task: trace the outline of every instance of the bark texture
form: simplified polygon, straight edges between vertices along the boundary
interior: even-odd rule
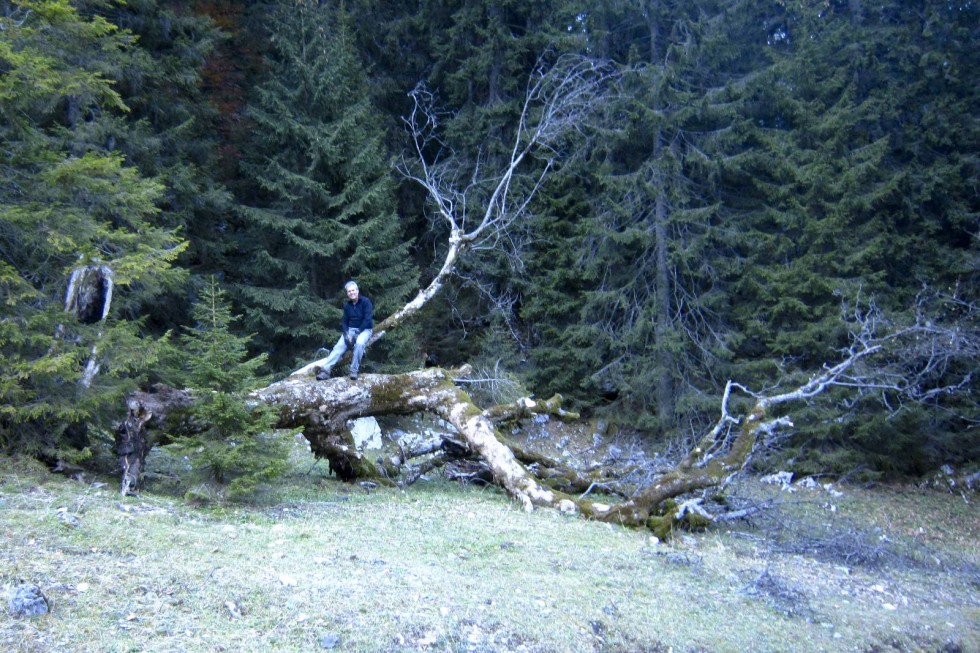
[[[302,428],[316,458],[328,459],[332,471],[343,481],[366,480],[377,482],[413,482],[421,472],[446,464],[458,478],[483,479],[498,485],[530,511],[537,505],[612,523],[663,529],[663,519],[657,508],[669,499],[724,483],[746,465],[759,434],[781,422],[766,419],[767,408],[777,402],[771,398],[759,401],[754,412],[740,424],[724,410],[718,424],[683,462],[631,497],[614,504],[584,499],[594,486],[610,480],[606,475],[591,476],[507,441],[496,424],[544,412],[567,420],[578,416],[562,409],[559,395],[541,403],[527,399],[483,411],[473,404],[466,393],[453,382],[456,376],[467,371],[432,368],[397,375],[363,374],[356,380],[338,378],[322,381],[295,374],[250,394],[253,401],[277,408],[279,428]],[[153,441],[148,432],[157,429],[172,433],[193,431],[194,424],[180,422],[180,417],[195,398],[189,393],[157,385],[152,391],[135,393],[128,401],[127,416],[116,431],[116,447],[122,470],[121,490],[125,494],[138,490],[145,460]],[[372,459],[357,450],[348,423],[360,417],[424,413],[438,416],[453,427],[459,435],[443,435],[394,457]],[[419,468],[404,467],[411,457],[436,453]]]

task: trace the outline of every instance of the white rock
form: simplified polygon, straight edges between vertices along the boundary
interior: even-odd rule
[[[377,449],[382,447],[380,426],[374,417],[365,417],[354,420],[351,432],[358,451]]]
[[[768,475],[764,476],[759,479],[761,483],[780,485],[785,487],[792,482],[793,474],[792,472],[785,471],[781,471]]]

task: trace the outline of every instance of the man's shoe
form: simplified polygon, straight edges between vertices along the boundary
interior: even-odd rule
[[[321,368],[319,372],[317,372],[315,379],[319,381],[324,381],[330,379],[330,370]]]
[[[358,373],[355,371],[351,371],[349,376],[351,380],[356,380],[358,377]]]

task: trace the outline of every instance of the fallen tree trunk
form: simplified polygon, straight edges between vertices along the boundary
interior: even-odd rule
[[[917,324],[878,338],[860,332],[840,364],[827,366],[800,386],[783,394],[765,395],[754,393],[738,383],[728,382],[723,396],[719,420],[679,464],[659,476],[626,500],[614,504],[584,499],[596,482],[542,456],[507,443],[495,424],[543,412],[570,419],[575,415],[562,409],[559,396],[545,402],[527,400],[482,411],[454,381],[468,371],[433,368],[395,375],[363,374],[356,382],[343,377],[320,382],[308,375],[297,373],[250,394],[252,400],[277,408],[279,428],[302,428],[315,456],[328,459],[338,477],[349,481],[359,478],[383,479],[398,476],[410,452],[393,459],[370,460],[358,451],[346,423],[359,417],[427,413],[438,416],[454,428],[458,436],[444,436],[419,448],[422,453],[440,452],[432,466],[473,453],[490,472],[490,478],[527,509],[541,505],[607,522],[663,529],[666,518],[659,510],[668,500],[725,483],[746,466],[759,442],[778,429],[793,426],[788,417],[772,415],[774,407],[787,403],[807,401],[833,387],[882,389],[881,371],[866,365],[867,360],[885,350],[886,344],[906,337],[921,349],[920,338],[942,344],[950,340],[950,333],[929,323]],[[168,398],[133,397],[119,437],[132,439],[152,421],[166,416],[170,406],[188,402],[186,394],[175,393]],[[927,347],[922,365],[912,367],[920,379],[947,360],[935,354],[941,347]],[[728,408],[735,391],[752,397],[753,407],[746,415],[736,416]],[[891,373],[889,389],[915,398],[923,393],[921,383],[897,386]],[[954,392],[967,381],[929,391],[928,397],[940,391]],[[468,467],[461,472],[465,476],[484,472]],[[139,447],[129,447],[142,465]],[[963,347],[949,350],[948,356],[958,355]],[[978,349],[971,343],[967,353],[974,355]],[[907,356],[900,363],[911,366]],[[577,498],[567,492],[582,493]]]
[[[490,466],[495,482],[529,509],[533,506],[554,506],[559,499],[556,494],[539,483],[518,461],[511,450],[502,441],[491,419],[470,401],[467,394],[456,386],[450,373],[440,368],[431,368],[400,375],[363,375],[355,382],[340,378],[320,382],[296,374],[251,394],[253,398],[279,408],[279,426],[286,428],[302,427],[315,455],[328,458],[335,473],[342,477],[363,468],[370,468],[374,465],[348,444],[338,444],[346,430],[347,421],[361,417],[384,415],[402,415],[425,412],[439,416],[457,430],[472,450]],[[337,454],[345,454],[344,460]]]
[[[487,410],[480,410],[454,382],[454,373],[438,367],[397,375],[364,374],[356,382],[343,377],[319,382],[311,377],[294,375],[250,394],[252,400],[277,408],[279,428],[302,428],[315,456],[329,460],[332,471],[342,480],[370,479],[376,481],[397,477],[405,460],[372,460],[358,450],[349,431],[347,422],[361,417],[431,413],[454,427],[462,441],[444,437],[441,444],[428,443],[419,450],[423,454],[446,448],[447,439],[456,458],[471,452],[489,469],[492,480],[529,510],[536,506],[548,507],[598,520],[632,526],[650,525],[663,501],[700,489],[720,485],[742,468],[748,460],[759,434],[787,421],[779,420],[765,421],[765,411],[771,404],[806,394],[802,389],[793,394],[760,401],[756,411],[741,426],[738,437],[718,456],[719,442],[728,440],[724,427],[738,422],[727,413],[727,396],[720,422],[688,459],[629,499],[616,505],[578,498],[566,492],[588,493],[595,481],[555,461],[507,443],[496,427],[495,420],[513,419],[543,412],[569,418],[576,416],[561,408],[559,396],[545,402],[527,400]],[[172,415],[178,415],[194,401],[190,393],[157,386],[153,391],[136,393],[129,398],[127,418],[117,430],[117,447],[123,470],[122,493],[138,489],[145,458],[151,446],[147,430],[165,425],[170,433],[194,426],[175,424]],[[547,486],[552,482],[563,490]]]
[[[483,410],[472,404],[467,394],[455,385],[452,373],[437,367],[399,375],[363,375],[355,382],[340,378],[320,382],[297,374],[253,393],[254,400],[279,407],[279,427],[302,428],[316,456],[329,459],[337,476],[350,480],[359,476],[383,476],[395,470],[385,468],[380,470],[345,438],[347,421],[361,417],[427,412],[438,416],[453,426],[468,446],[488,467],[493,480],[529,510],[536,506],[555,508],[565,512],[578,512],[592,519],[634,526],[646,525],[662,501],[700,489],[721,484],[747,462],[757,436],[762,430],[773,428],[774,422],[765,422],[763,413],[743,425],[740,434],[725,456],[697,461],[691,458],[630,499],[618,505],[582,499],[550,487],[525,466],[495,426],[494,418],[525,416],[539,406],[526,404]],[[560,477],[567,491],[585,492],[594,482],[558,463],[522,450],[519,457],[542,468],[542,476]],[[540,405],[547,411],[561,413],[559,401]]]

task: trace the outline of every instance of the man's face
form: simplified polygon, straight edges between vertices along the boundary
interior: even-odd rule
[[[353,302],[357,302],[359,295],[359,290],[356,285],[351,287],[347,288],[346,292],[349,299]]]

